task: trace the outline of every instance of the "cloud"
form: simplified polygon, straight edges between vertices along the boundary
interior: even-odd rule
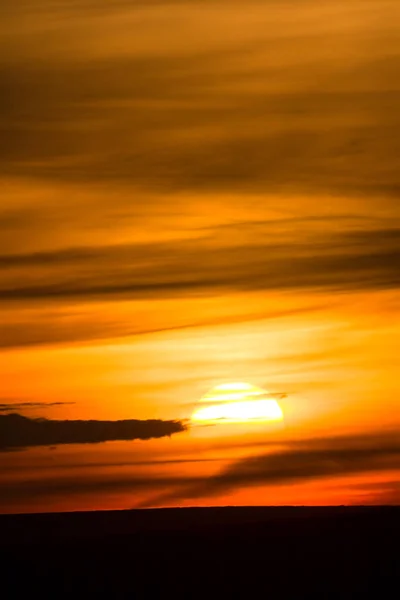
[[[46,500],[57,498],[70,499],[78,495],[97,495],[110,493],[131,492],[133,499],[136,492],[156,492],[176,485],[189,484],[197,479],[188,477],[183,480],[180,476],[175,477],[171,476],[167,477],[138,476],[134,474],[111,476],[112,477],[93,475],[85,472],[84,476],[80,475],[65,477],[45,477],[41,479],[28,478],[24,480],[10,481],[3,486],[0,498],[0,507],[21,503],[25,504],[28,497],[30,510],[36,502],[41,503]]]
[[[2,174],[84,182],[122,182],[157,191],[200,190],[205,193],[220,190],[270,190],[323,191],[397,197],[400,184],[397,162],[400,125],[397,112],[400,90],[395,82],[400,60],[400,47],[396,35],[388,25],[398,9],[396,0],[366,5],[356,0],[316,4],[300,0],[294,12],[275,3],[250,2],[251,10],[237,3],[219,3],[189,3],[153,4],[146,10],[118,2],[118,11],[106,5],[84,9],[96,17],[93,22],[82,17],[81,6],[70,14],[66,5],[58,5],[56,25],[52,16],[46,20],[48,31],[40,27],[40,17],[31,14],[30,29],[17,29],[15,37],[10,34],[3,56],[0,90],[2,139],[1,166]],[[173,33],[177,22],[181,23],[182,37]]]
[[[394,226],[381,229],[329,233],[320,231],[306,241],[265,239],[260,238],[240,245],[236,242],[224,242],[217,236],[189,241],[67,249],[63,250],[28,254],[4,255],[0,257],[0,289],[2,301],[21,300],[84,298],[114,298],[118,297],[139,298],[191,295],[207,292],[212,295],[225,291],[274,290],[282,289],[363,290],[397,288],[400,283],[400,272],[398,268],[400,260],[400,230]],[[24,280],[24,270],[29,269],[29,279]]]
[[[145,420],[98,421],[66,420],[62,421],[43,419],[32,419],[16,414],[0,415],[0,451],[16,448],[23,448],[37,446],[49,446],[63,444],[92,443],[120,440],[133,440],[137,439],[144,440],[169,436],[183,431],[187,428],[181,421]]]
[[[400,431],[380,434],[347,437],[336,437],[298,442],[293,442],[283,449],[274,449],[262,454],[245,458],[235,462],[219,473],[191,486],[178,488],[175,492],[163,495],[153,500],[155,504],[186,498],[207,497],[224,493],[231,490],[255,486],[269,486],[287,484],[294,484],[317,479],[364,473],[380,472],[400,469]]]
[[[400,436],[398,430],[360,435],[304,440],[287,440],[279,444],[265,444],[264,452],[232,463],[215,475],[210,476],[185,474],[146,474],[135,472],[134,468],[138,466],[166,466],[176,460],[160,459],[104,464],[98,463],[91,465],[77,464],[65,465],[54,478],[40,475],[40,466],[35,476],[27,480],[10,481],[4,490],[0,503],[24,502],[27,496],[35,502],[57,497],[70,498],[94,494],[132,492],[134,505],[134,493],[139,492],[148,496],[136,503],[136,506],[157,506],[169,504],[178,504],[183,500],[212,497],[231,491],[257,486],[295,485],[310,481],[365,473],[392,472],[400,469]],[[360,503],[372,503],[380,497],[389,503],[398,499],[398,482],[392,482],[360,485]],[[113,470],[100,472],[96,467],[117,467],[132,466],[132,472]],[[69,471],[71,466],[75,475],[64,475],[62,470]],[[189,457],[183,463],[193,463],[193,458]],[[297,500],[293,490],[293,503]],[[358,490],[353,485],[355,496]]]
[[[383,506],[384,505],[400,505],[400,479],[390,481],[382,481],[378,483],[366,483],[353,485],[352,489],[359,492],[360,503]]]
[[[2,324],[2,338],[0,342],[0,349],[4,350],[25,347],[82,342],[89,342],[136,336],[146,336],[161,333],[170,333],[206,327],[220,327],[269,319],[273,320],[310,313],[327,308],[328,304],[314,304],[304,308],[298,307],[294,309],[278,310],[267,310],[230,316],[220,315],[214,317],[195,320],[189,318],[185,323],[170,320],[166,320],[165,324],[157,327],[145,327],[137,323],[131,323],[127,325],[126,321],[114,321],[110,323],[106,323],[104,318],[95,320],[84,313],[84,316],[74,320],[72,316],[64,324],[58,315],[52,315],[47,311],[45,319],[41,319],[37,312],[23,322],[16,317],[15,321],[10,314],[7,323]]]
[[[12,412],[29,409],[38,409],[59,406],[76,404],[73,402],[19,402],[17,403],[0,403],[0,412]]]

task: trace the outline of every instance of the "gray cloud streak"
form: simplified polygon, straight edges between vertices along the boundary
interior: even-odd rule
[[[216,475],[185,487],[180,487],[173,491],[152,499],[151,503],[155,505],[173,501],[177,502],[181,499],[207,497],[220,494],[232,490],[255,486],[268,486],[300,483],[317,479],[366,473],[381,472],[400,469],[400,432],[391,432],[387,433],[349,437],[338,437],[322,440],[308,440],[301,442],[292,442],[282,450],[272,450],[267,453],[249,457],[235,462]]]
[[[37,478],[30,481],[14,481],[5,486],[1,501],[6,505],[11,501],[20,502],[28,493],[31,498],[40,500],[49,498],[113,492],[133,492],[132,505],[135,505],[134,496],[136,492],[153,494],[135,506],[155,506],[169,504],[178,504],[184,499],[208,498],[234,490],[255,486],[269,486],[293,484],[342,476],[400,470],[400,435],[398,431],[371,433],[371,434],[310,439],[301,441],[287,440],[278,445],[274,444],[267,445],[263,453],[233,462],[214,476],[144,476],[135,474],[91,475],[59,476],[53,480]],[[385,498],[389,502],[398,498],[398,484],[388,485],[383,483],[365,487],[372,493],[367,502],[373,502],[373,498]],[[160,461],[156,460],[150,464],[159,465]]]
[[[221,245],[216,238],[190,242],[74,249],[26,255],[0,256],[0,289],[2,301],[17,300],[125,297],[129,298],[180,296],[207,292],[212,295],[224,291],[295,289],[305,288],[343,290],[388,289],[398,287],[400,280],[400,229],[393,228],[315,236],[315,240],[307,243],[261,243],[242,245]],[[29,284],[24,283],[22,269],[29,269]]]

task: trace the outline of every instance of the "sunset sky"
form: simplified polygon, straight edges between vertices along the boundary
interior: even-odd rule
[[[0,513],[166,506],[249,504],[400,504],[400,110],[400,6],[398,0],[175,0],[4,0],[0,14]],[[224,413],[218,422],[192,419],[214,387],[245,383],[280,405],[283,420],[250,420],[242,410],[243,422],[231,423]],[[34,443],[20,428],[38,426],[37,419],[57,420],[67,439],[59,445],[40,435]],[[97,444],[87,435],[88,421],[95,421]],[[145,436],[137,420],[154,420]]]

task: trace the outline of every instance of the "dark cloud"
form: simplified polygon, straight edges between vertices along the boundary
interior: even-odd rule
[[[288,483],[321,477],[333,476],[400,468],[400,445],[398,441],[392,445],[384,444],[380,447],[352,448],[332,448],[328,446],[317,449],[308,449],[290,450],[285,452],[249,458],[230,467],[208,483],[210,491],[238,485],[276,484]]]
[[[19,402],[15,403],[0,403],[0,412],[4,412],[4,413],[30,409],[39,409],[53,407],[58,406],[71,405],[76,404],[73,402]]]
[[[34,73],[22,74],[22,81],[10,81],[4,85],[13,99],[11,110],[3,109],[2,135],[8,140],[1,153],[3,174],[15,176],[20,174],[85,182],[106,180],[120,181],[163,192],[194,189],[206,192],[215,190],[292,191],[299,192],[326,191],[340,193],[397,196],[400,188],[398,165],[400,123],[395,108],[400,100],[400,90],[384,91],[379,95],[368,91],[362,93],[309,91],[271,96],[266,92],[262,102],[249,95],[226,95],[224,103],[217,99],[221,92],[208,92],[209,96],[201,103],[207,84],[200,81],[193,82],[187,72],[194,72],[197,64],[188,64],[181,75],[179,66],[169,70],[160,59],[156,63],[137,62],[113,65],[102,65],[87,72]],[[127,128],[133,132],[135,143],[126,134]],[[360,115],[368,115],[360,125],[356,123]],[[30,96],[29,111],[27,115],[25,99]],[[129,81],[131,88],[120,90]]]
[[[165,495],[155,500],[155,504],[169,500],[177,500],[181,498],[189,498],[206,497],[236,489],[266,485],[294,484],[316,479],[366,473],[381,472],[400,469],[400,435],[398,431],[386,434],[367,435],[351,437],[338,437],[298,442],[293,442],[283,449],[272,450],[266,453],[246,458],[233,463],[217,475],[207,478],[195,485],[178,489],[171,494]]]
[[[98,421],[66,420],[62,421],[43,419],[32,419],[16,414],[0,415],[0,450],[38,446],[47,446],[63,444],[96,443],[107,441],[160,438],[184,431],[186,427],[181,421],[146,420]]]
[[[176,243],[145,244],[92,248],[79,248],[25,255],[0,256],[0,288],[2,301],[17,300],[125,297],[133,298],[187,295],[207,292],[212,295],[223,291],[295,289],[307,288],[341,290],[389,289],[398,287],[400,280],[400,229],[391,228],[331,234],[321,232],[305,242],[263,241],[262,234],[250,244],[224,243],[219,237]],[[30,267],[29,280],[24,281],[24,271]]]
[[[205,498],[235,490],[253,486],[291,484],[350,475],[395,471],[400,469],[400,433],[394,430],[372,434],[313,439],[300,441],[286,440],[279,444],[265,444],[264,452],[232,463],[214,476],[192,475],[147,475],[114,471],[112,474],[82,473],[82,469],[78,468],[74,475],[63,475],[61,468],[57,477],[51,478],[38,476],[39,471],[28,480],[9,481],[2,492],[0,503],[24,502],[28,496],[33,503],[60,497],[64,498],[111,492],[132,492],[134,505],[134,493],[151,494],[135,506],[153,506],[177,503],[184,499]],[[362,484],[350,486],[362,504],[382,501],[394,504],[398,498],[398,482],[389,482]],[[155,466],[166,465],[173,461],[156,459],[147,463]],[[148,464],[134,459],[132,467]],[[116,467],[127,465],[123,462],[111,466]],[[70,465],[75,469],[85,465]],[[194,462],[189,458],[181,462]],[[293,502],[296,502],[294,490]]]
[[[382,481],[378,483],[366,483],[352,486],[352,488],[360,492],[360,501],[364,500],[365,504],[380,505],[400,505],[400,480],[395,480],[393,481]]]
[[[374,9],[353,1],[354,14],[341,2],[337,4],[354,19],[349,26],[353,34],[352,51],[345,52],[348,34],[339,21],[332,20],[332,32],[323,31],[327,16],[323,9],[314,10],[313,25],[300,19],[297,29],[276,3],[268,3],[271,17],[263,32],[254,32],[254,39],[230,38],[209,44],[205,38],[195,51],[189,44],[170,52],[167,40],[154,39],[153,48],[165,45],[167,51],[135,50],[134,46],[108,56],[71,56],[58,61],[48,57],[36,62],[2,60],[0,125],[2,132],[1,173],[81,182],[120,181],[163,192],[181,190],[260,190],[332,191],[397,196],[400,188],[398,163],[400,131],[398,109],[400,90],[396,83],[400,60],[400,45],[387,26],[397,2],[385,3],[376,19],[370,19]],[[168,9],[193,25],[200,3],[189,3],[183,16],[176,4]],[[78,9],[113,14],[113,7],[76,3]],[[144,22],[151,40],[157,27],[157,2],[152,19]],[[265,20],[269,8],[253,1],[254,10]],[[311,5],[304,0],[295,4],[300,12]],[[327,38],[337,50],[337,55],[327,50]],[[58,5],[57,11],[68,14],[67,4]],[[232,16],[226,11],[226,30],[230,25]],[[111,32],[118,36],[117,25],[110,22]],[[49,36],[50,47],[56,42]],[[236,4],[235,11],[245,10]],[[208,14],[203,2],[205,20]]]
[[[2,487],[2,492],[0,496],[0,506],[8,506],[15,503],[25,502],[29,497],[30,507],[49,499],[59,498],[70,499],[75,495],[96,495],[109,492],[132,492],[132,504],[134,504],[135,492],[153,492],[169,488],[173,486],[187,485],[198,480],[194,477],[183,478],[179,476],[175,477],[171,476],[165,477],[138,476],[134,474],[116,475],[111,477],[86,474],[84,476],[80,475],[65,477],[57,477],[38,479],[31,478],[26,480],[11,481]]]
[[[184,458],[170,458],[160,459],[156,457],[148,460],[134,459],[105,462],[102,460],[86,462],[81,461],[70,461],[67,463],[57,463],[57,470],[61,473],[66,471],[81,472],[85,471],[88,473],[93,472],[93,469],[100,468],[104,470],[119,469],[126,467],[157,467],[187,465],[191,464],[194,465],[198,463],[210,463],[221,462],[219,458],[196,458],[192,457]],[[39,464],[31,465],[31,472],[39,473],[43,473],[54,470],[54,462],[46,462]],[[4,464],[0,464],[0,474],[4,475],[11,472],[15,472],[15,464],[10,464],[9,460]],[[54,451],[59,448],[56,446],[51,446],[47,449]],[[146,477],[140,480],[145,486]],[[135,477],[135,482],[139,479]],[[170,481],[169,479],[164,481]]]

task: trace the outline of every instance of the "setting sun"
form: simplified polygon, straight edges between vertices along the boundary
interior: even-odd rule
[[[282,410],[277,401],[271,394],[261,388],[245,383],[230,383],[217,386],[202,398],[200,402],[201,406],[197,408],[192,415],[192,421],[199,422],[211,422],[240,423],[250,421],[264,422],[279,421],[283,420],[283,415]]]

